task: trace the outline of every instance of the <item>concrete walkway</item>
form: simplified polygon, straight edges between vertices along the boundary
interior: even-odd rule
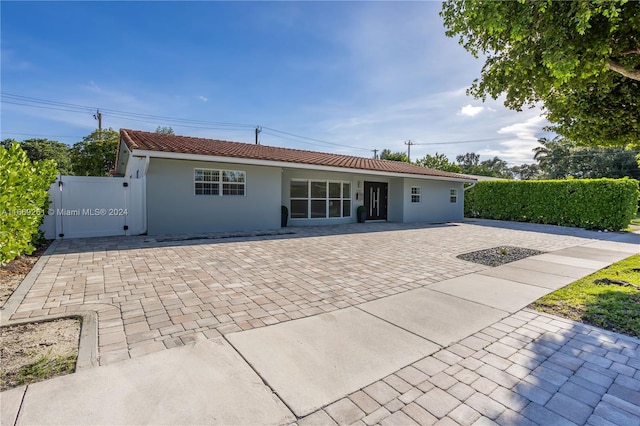
[[[277,322],[269,327],[234,328],[212,334],[209,339],[194,339],[188,344],[96,368],[1,393],[2,424],[285,424],[435,424],[640,424],[640,341],[521,308],[540,296],[640,250],[639,241],[617,242],[621,237],[587,238],[583,235],[557,235],[576,232],[562,227],[553,234],[546,229],[504,229],[504,224],[483,223],[463,226],[467,244],[475,249],[507,244],[546,249],[549,253],[494,268],[472,266],[476,270],[462,274],[449,274],[441,264],[462,262],[447,256],[439,265],[437,253],[444,245],[429,250],[433,270],[442,269],[440,279],[424,280],[423,259],[411,255],[417,277],[407,273],[384,277],[390,292],[372,275],[375,287],[368,287],[367,273],[353,279],[374,298],[331,295],[338,287],[315,281],[316,287],[328,286],[319,300],[333,299],[330,312],[312,311],[298,320]],[[339,246],[349,239],[352,245],[366,242],[357,236],[433,244],[442,229],[411,228],[391,229],[381,227],[378,235],[355,234],[307,235],[308,240],[286,240],[317,247],[315,253],[321,257],[324,247],[333,247],[334,256],[340,256]],[[360,291],[354,286],[340,286],[348,294]],[[110,255],[93,251],[93,258]],[[326,270],[318,270],[315,276],[325,277]],[[470,251],[457,243],[456,250]],[[290,287],[281,283],[283,294]],[[289,255],[304,257],[300,251]],[[41,298],[45,292],[35,289]]]

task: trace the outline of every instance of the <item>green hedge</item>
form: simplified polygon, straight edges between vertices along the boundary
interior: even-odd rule
[[[43,220],[44,210],[48,205],[49,196],[47,191],[57,175],[56,163],[50,160],[32,163],[18,144],[15,143],[7,149],[0,146],[0,264],[4,264],[23,253],[30,254],[34,249],[33,245],[39,237],[39,227]]]
[[[465,192],[465,217],[472,217],[549,224],[577,227],[588,229],[619,230],[626,228],[634,217],[638,207],[638,181],[633,179],[581,179],[534,181],[481,181],[474,187]]]

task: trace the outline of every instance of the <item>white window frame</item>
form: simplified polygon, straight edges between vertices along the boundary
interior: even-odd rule
[[[458,189],[454,188],[452,188],[451,187],[449,196],[450,198],[450,203],[457,203],[458,201]]]
[[[230,196],[234,197],[239,196],[246,196],[246,171],[238,170],[208,169],[210,168],[194,168],[193,176],[194,182],[194,196],[211,196],[215,197],[218,196],[222,197],[223,196],[227,197]],[[198,183],[211,185],[213,187],[217,188],[217,194],[211,194],[197,193],[196,187]],[[198,171],[211,173],[212,177],[216,176],[215,180],[206,181],[197,179],[196,175]],[[236,188],[242,188],[241,193],[235,194],[225,194],[225,185],[232,185]],[[241,176],[243,182],[229,181],[225,180],[225,173],[235,175]]]
[[[352,209],[353,205],[352,194],[353,183],[349,181],[314,179],[291,179],[291,182],[306,182],[307,186],[307,197],[291,197],[291,192],[289,192],[289,207],[291,216],[291,220],[305,220],[340,219],[352,217]],[[307,202],[307,217],[293,217],[293,209],[291,205],[291,201],[301,201],[304,200]],[[312,213],[312,201],[320,201],[325,200],[325,215],[322,217],[311,217]],[[324,182],[325,186],[325,198],[312,197],[312,182]],[[330,183],[336,184],[340,184],[340,197],[330,197]],[[330,202],[339,202],[340,216],[330,216]],[[344,215],[344,201],[349,201],[348,215]],[[345,185],[349,185],[348,192],[348,197],[344,197]]]
[[[412,186],[410,189],[410,202],[413,204],[417,203],[421,203],[421,187],[419,186]]]
[[[220,190],[220,196],[246,196],[246,172],[239,170],[220,170],[221,185]],[[241,187],[241,193],[226,193],[225,195],[225,190],[231,190],[232,187],[236,188],[236,192]],[[227,180],[227,175],[230,174],[235,180]],[[243,179],[241,181],[237,180],[239,178]]]

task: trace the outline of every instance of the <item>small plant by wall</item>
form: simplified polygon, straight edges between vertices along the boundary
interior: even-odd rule
[[[364,223],[366,219],[366,210],[365,206],[361,205],[357,208],[356,212],[357,216],[357,222],[360,223]]]
[[[34,249],[34,244],[39,237],[39,227],[42,222],[45,210],[48,206],[49,196],[47,191],[55,179],[57,174],[56,163],[50,160],[32,163],[19,145],[15,143],[7,149],[0,146],[0,264],[4,264],[23,253],[31,254]]]
[[[482,181],[465,192],[465,216],[468,217],[550,224],[583,228],[616,231],[626,228],[635,216],[638,206],[639,193],[637,180],[625,178],[621,179],[581,179],[534,181]]]

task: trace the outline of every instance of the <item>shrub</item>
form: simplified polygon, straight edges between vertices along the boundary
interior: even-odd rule
[[[581,179],[534,181],[481,181],[474,187],[465,192],[465,216],[492,219],[561,225],[591,229],[620,230],[627,227],[637,211],[639,193],[637,180],[625,178],[621,179]]]
[[[33,245],[39,237],[39,227],[42,222],[45,209],[48,205],[49,196],[47,191],[57,175],[56,163],[50,160],[39,162],[31,162],[18,143],[14,143],[7,149],[0,146],[0,264],[4,264],[23,253],[30,254],[34,249]]]

